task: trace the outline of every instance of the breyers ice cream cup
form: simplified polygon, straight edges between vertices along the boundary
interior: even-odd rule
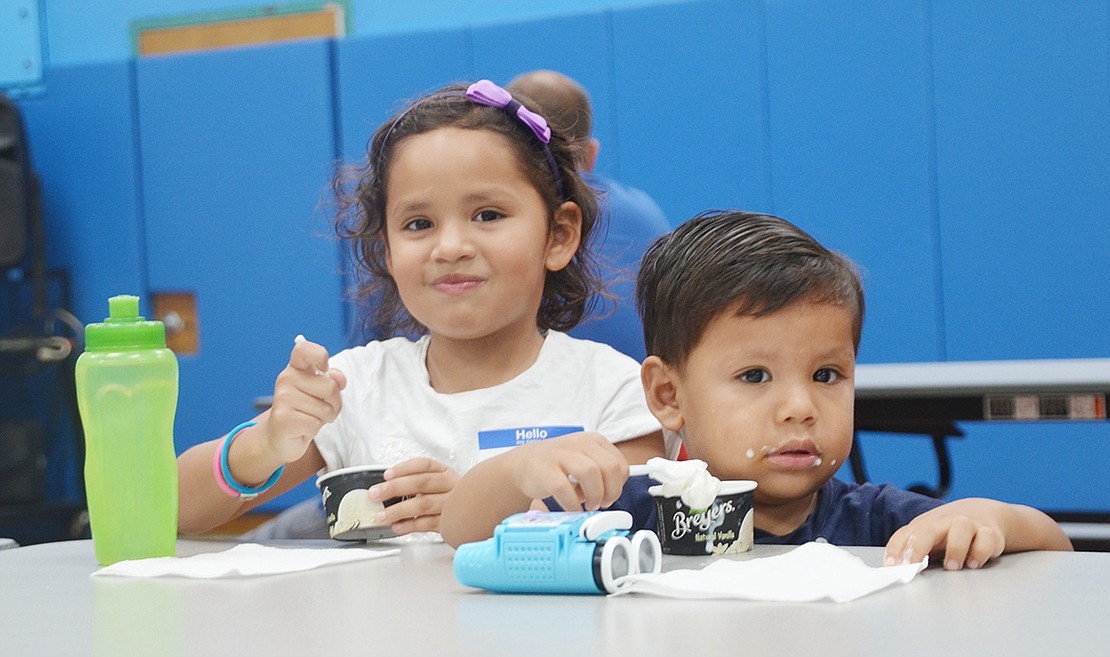
[[[649,491],[656,505],[657,517],[656,531],[659,537],[663,554],[679,555],[736,554],[751,550],[754,539],[753,493],[757,482],[744,480],[721,481],[715,498],[706,509],[692,509],[679,494],[666,494],[662,485],[652,486]]]
[[[370,487],[384,480],[383,476],[386,466],[356,466],[328,472],[317,479],[317,486],[320,490],[326,514],[329,533],[333,539],[350,541],[377,540],[395,536],[389,525],[378,525],[373,518],[386,507],[402,500],[394,498],[382,502],[370,500],[367,492]]]

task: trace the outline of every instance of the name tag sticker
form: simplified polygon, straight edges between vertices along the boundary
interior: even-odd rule
[[[479,431],[478,436],[480,449],[489,449],[513,447],[532,442],[540,441],[572,433],[584,431],[582,426],[531,426],[527,427]]]

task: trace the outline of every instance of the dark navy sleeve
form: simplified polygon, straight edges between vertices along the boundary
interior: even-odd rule
[[[942,501],[885,484],[880,485],[848,483],[834,478],[822,490],[825,504],[819,504],[820,517],[815,518],[815,531],[831,543],[839,545],[885,546],[893,533],[919,515],[942,504]]]
[[[923,513],[942,505],[944,501],[909,491],[887,484],[876,486],[878,490],[872,500],[872,507],[870,512],[872,545],[884,546],[895,532]]]
[[[756,543],[797,545],[820,539],[839,546],[885,546],[892,534],[922,513],[942,505],[942,501],[885,484],[880,485],[848,483],[833,477],[821,488],[816,509],[798,529],[782,537],[756,530]]]

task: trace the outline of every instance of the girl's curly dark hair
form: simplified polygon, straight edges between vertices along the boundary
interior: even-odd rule
[[[591,249],[599,214],[597,194],[579,175],[570,145],[561,135],[553,133],[547,146],[555,162],[555,172],[543,145],[525,124],[502,109],[473,103],[464,95],[467,85],[453,85],[417,100],[380,126],[371,138],[365,164],[343,170],[333,184],[339,208],[335,232],[350,244],[354,258],[355,296],[360,305],[374,308],[365,319],[365,327],[382,338],[400,335],[418,336],[427,330],[404,307],[395,282],[387,268],[386,193],[391,161],[399,144],[407,138],[444,127],[492,131],[505,137],[514,149],[523,172],[539,192],[548,209],[548,224],[553,227],[555,209],[568,200],[577,204],[582,211],[581,244],[566,268],[547,273],[537,320],[538,328],[564,331],[573,328],[594,309],[603,287]],[[516,99],[527,107],[528,99],[521,97]]]

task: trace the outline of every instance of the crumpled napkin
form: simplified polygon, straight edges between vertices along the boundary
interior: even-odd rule
[[[694,599],[729,598],[766,601],[799,602],[826,600],[837,602],[851,601],[892,585],[911,581],[928,563],[927,557],[920,562],[879,568],[868,566],[858,557],[841,548],[826,543],[810,542],[781,555],[743,561],[720,559],[699,570],[674,570],[662,573],[629,575],[616,580],[617,591],[613,595],[641,593],[666,597]]]
[[[269,547],[246,542],[221,552],[203,553],[188,557],[164,557],[123,561],[105,567],[93,572],[91,576],[121,576],[146,578],[168,576],[206,579],[235,576],[254,576],[296,572],[333,564],[372,559],[397,554],[400,549],[374,550],[354,548],[332,548],[318,549]]]

